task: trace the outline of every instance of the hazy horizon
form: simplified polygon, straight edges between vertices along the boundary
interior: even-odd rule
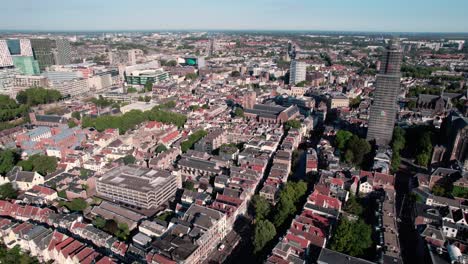
[[[119,0],[105,0],[99,1],[83,0],[79,2],[52,0],[35,1],[29,0],[11,1],[3,7],[3,17],[0,23],[0,31],[91,31],[243,31],[324,31],[402,33],[468,33],[468,18],[464,11],[468,9],[468,1],[458,0],[441,1],[429,0],[416,0],[408,2],[403,0],[383,1],[362,0],[358,2],[342,0],[318,1],[296,0],[239,0],[234,2],[214,0],[194,1],[186,0],[164,1],[137,0],[130,2]]]

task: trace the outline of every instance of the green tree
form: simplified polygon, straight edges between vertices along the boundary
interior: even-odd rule
[[[2,185],[0,185],[0,199],[16,199],[17,195],[17,191],[14,188],[12,184],[12,183],[9,182]]]
[[[134,87],[131,86],[127,88],[127,93],[136,93],[138,90]]]
[[[195,73],[189,73],[185,75],[185,79],[188,80],[194,80],[198,78],[198,75]]]
[[[293,120],[287,120],[289,121],[285,122],[284,127],[287,131],[288,130],[291,128],[298,129],[301,127],[301,123],[300,121],[296,119],[291,119]]]
[[[37,172],[42,175],[46,175],[49,173],[55,172],[57,167],[57,159],[54,157],[45,156],[45,155],[36,154],[29,157],[28,161],[23,161],[18,164],[24,169],[22,170],[33,171]]]
[[[415,109],[417,105],[416,101],[414,100],[409,100],[408,103],[408,108],[411,109]]]
[[[355,97],[357,98],[353,98],[349,100],[349,106],[354,109],[359,107],[360,104],[362,100],[363,99],[359,96]]]
[[[32,161],[30,160],[22,160],[17,163],[17,166],[19,166],[25,171],[33,171],[34,166],[33,165]]]
[[[234,112],[234,115],[238,117],[244,117],[244,111],[239,107],[237,107]]]
[[[32,257],[30,256],[26,253],[22,253],[21,249],[19,245],[17,245],[11,249],[7,249],[5,246],[0,247],[0,263],[9,263],[30,264],[38,264],[40,263],[36,257]]]
[[[451,193],[453,197],[461,198],[466,199],[468,199],[468,188],[464,187],[457,186],[453,186],[452,192]]]
[[[436,195],[437,196],[446,196],[447,192],[446,188],[443,185],[439,184],[435,184],[432,189],[432,194]]]
[[[41,104],[46,104],[58,101],[62,98],[62,96],[59,91],[51,89],[45,89],[41,87],[35,87],[33,88],[29,88],[25,90],[19,92],[16,97],[17,101],[21,104],[24,104],[30,106],[35,106]]]
[[[369,143],[364,139],[360,138],[355,135],[353,135],[348,141],[346,145],[346,160],[348,163],[352,163],[355,165],[360,166],[363,162],[365,155],[366,155],[371,151],[371,147]],[[348,155],[347,153],[348,151],[352,151],[352,155]]]
[[[339,130],[336,134],[335,139],[335,144],[338,149],[342,151],[344,151],[348,141],[350,140],[353,135],[351,132],[343,130]]]
[[[294,204],[294,201],[289,197],[287,193],[281,192],[280,191],[279,200],[279,201],[276,207],[276,211],[274,216],[273,218],[273,222],[276,227],[279,227],[283,225],[283,224],[287,219],[289,217],[295,212],[296,208]]]
[[[118,229],[115,234],[118,238],[122,240],[126,240],[128,237],[130,233],[128,225],[125,223],[118,223]]]
[[[79,120],[81,120],[81,113],[76,111],[74,112],[72,112],[71,116],[76,119]]]
[[[433,146],[431,136],[432,138],[432,133],[429,131],[425,131],[419,138],[418,140],[417,147],[418,152],[417,153],[415,161],[417,165],[424,166],[428,166],[429,163],[431,158]]]
[[[304,87],[309,83],[305,80],[303,81],[302,81],[298,83],[297,83],[293,86],[300,87]]]
[[[151,81],[149,81],[145,83],[144,87],[144,91],[147,92],[151,92],[153,89],[153,82]]]
[[[126,155],[123,159],[124,164],[127,165],[131,164],[135,164],[136,160],[136,158],[132,155]]]
[[[6,175],[15,165],[18,161],[19,159],[19,155],[15,150],[9,149],[5,149],[7,150],[0,151],[0,175]]]
[[[270,221],[266,220],[261,220],[255,223],[253,243],[254,247],[254,253],[258,253],[259,252],[264,248],[266,244],[274,238],[276,234],[276,230],[275,227]]]
[[[192,111],[195,111],[201,108],[199,107],[201,106],[195,105],[191,105],[190,107],[189,105],[189,109]]]
[[[252,203],[255,210],[255,217],[256,221],[267,219],[268,214],[269,215],[271,208],[271,207],[268,201],[264,198],[258,195],[254,195],[252,199]]]
[[[165,151],[167,151],[167,147],[165,145],[161,144],[160,144],[156,147],[155,152],[156,154],[161,153]]]
[[[331,242],[331,249],[339,252],[353,256],[362,256],[366,250],[372,246],[372,230],[370,226],[365,223],[361,220],[353,222],[344,218],[342,218],[339,223],[336,230]]]
[[[100,229],[103,229],[104,228],[106,224],[106,220],[99,216],[97,216],[93,221],[93,225]]]
[[[195,191],[194,184],[192,181],[188,180],[187,180],[183,182],[183,188],[191,191]]]
[[[181,149],[183,153],[187,152],[187,150],[191,149],[195,143],[208,134],[209,133],[204,130],[198,130],[189,136],[187,140],[182,142],[181,145]]]
[[[343,210],[349,213],[352,214],[359,216],[361,215],[363,211],[363,207],[362,206],[354,195],[350,195],[350,196]]]
[[[68,126],[69,128],[73,128],[77,126],[77,125],[71,118],[68,122]]]
[[[65,203],[65,205],[69,210],[74,211],[78,211],[80,212],[86,209],[88,206],[87,201],[82,198],[76,198],[70,201]]]

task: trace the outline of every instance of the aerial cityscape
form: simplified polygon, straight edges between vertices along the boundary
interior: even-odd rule
[[[248,1],[108,1],[22,1],[5,4],[0,21],[0,263],[83,263],[214,264],[218,263],[315,264],[463,264],[468,263],[468,82],[468,1],[359,1],[252,0]]]

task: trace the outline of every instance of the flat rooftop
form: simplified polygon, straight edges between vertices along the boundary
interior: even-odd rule
[[[127,166],[119,166],[112,169],[103,175],[98,181],[100,183],[111,185],[134,190],[142,192],[146,192],[157,189],[159,187],[165,184],[170,177],[173,177],[169,171],[161,170],[150,169],[133,165],[129,165]]]

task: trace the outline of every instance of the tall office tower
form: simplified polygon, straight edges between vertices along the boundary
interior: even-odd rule
[[[58,65],[64,65],[71,64],[72,60],[71,51],[71,47],[70,42],[66,39],[58,39],[57,38],[55,48],[56,46],[55,57],[55,64]]]
[[[13,66],[13,60],[10,52],[8,46],[7,41],[3,40],[0,40],[0,68],[11,67]]]
[[[129,65],[135,65],[136,63],[136,50],[132,49],[128,51],[128,61]]]
[[[38,61],[40,70],[43,71],[48,67],[49,67],[55,63],[54,57],[53,50],[55,47],[55,41],[50,39],[31,39],[31,44],[34,56],[37,61]]]
[[[397,110],[396,100],[399,92],[401,75],[400,71],[402,58],[402,52],[399,44],[399,40],[395,39],[390,41],[381,62],[381,68],[380,72],[376,77],[376,87],[372,104],[370,110],[370,115],[367,136],[367,140],[375,140],[377,145],[386,145],[390,143],[392,136]]]
[[[305,62],[301,61],[293,60],[292,62],[291,60],[290,71],[290,78],[289,83],[292,85],[294,85],[298,83],[306,80],[306,68],[307,66]]]

